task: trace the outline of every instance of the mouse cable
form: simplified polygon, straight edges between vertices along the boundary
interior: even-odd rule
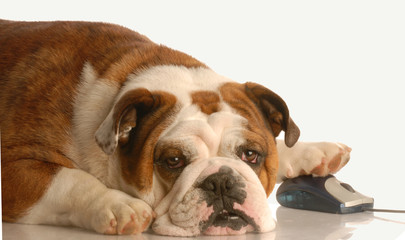
[[[379,209],[369,208],[365,208],[364,211],[380,212],[395,213],[405,213],[405,210],[399,210],[383,209]]]

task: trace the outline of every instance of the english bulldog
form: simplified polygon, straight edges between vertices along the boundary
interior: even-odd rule
[[[0,20],[0,121],[1,133],[2,215],[4,221],[31,224],[71,225],[106,234],[136,234],[151,228],[156,234],[181,236],[243,234],[247,232],[267,232],[274,229],[275,223],[271,216],[267,200],[277,181],[305,174],[321,176],[336,172],[348,162],[351,149],[343,144],[326,142],[313,143],[297,142],[300,131],[290,116],[286,103],[276,94],[262,85],[250,82],[240,84],[218,74],[199,61],[188,55],[154,43],[144,36],[121,26],[102,23],[74,22],[19,22]],[[275,140],[281,131],[285,132],[284,140]]]

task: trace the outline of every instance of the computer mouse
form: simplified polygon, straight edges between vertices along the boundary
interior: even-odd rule
[[[372,209],[374,205],[374,199],[361,194],[355,190],[348,184],[340,182],[333,175],[329,175],[325,177],[301,176],[294,178],[285,180],[279,187],[276,194],[277,201],[283,206],[292,208],[342,214],[360,212],[368,209]]]

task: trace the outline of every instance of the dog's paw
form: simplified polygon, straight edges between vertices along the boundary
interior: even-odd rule
[[[329,174],[334,174],[347,164],[350,159],[351,148],[343,144],[339,143],[321,142],[323,143],[309,143],[303,154],[303,158],[302,169],[299,175],[308,175],[310,174],[316,176],[325,176]]]
[[[117,190],[109,190],[100,198],[96,200],[95,204],[90,207],[90,215],[91,227],[97,232],[105,234],[116,234],[121,235],[138,234],[148,229],[155,215],[150,206],[140,199],[133,198]]]
[[[279,165],[279,169],[277,178],[279,182],[286,178],[292,178],[303,175],[325,176],[329,174],[334,174],[344,166],[346,165],[350,158],[351,148],[341,143],[321,142],[299,142],[291,148],[284,148],[279,151],[280,160]]]

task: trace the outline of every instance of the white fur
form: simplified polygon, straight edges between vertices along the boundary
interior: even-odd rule
[[[98,78],[98,74],[94,70],[90,63],[85,63],[81,78],[81,82],[77,88],[77,93],[74,102],[74,114],[72,124],[72,145],[67,149],[68,157],[74,161],[77,167],[86,171],[101,180],[106,184],[110,185],[114,185],[116,175],[109,172],[117,169],[113,166],[114,162],[109,161],[109,157],[102,151],[95,141],[95,132],[106,117],[110,110],[114,102],[116,95],[119,90],[118,84],[110,80]]]

